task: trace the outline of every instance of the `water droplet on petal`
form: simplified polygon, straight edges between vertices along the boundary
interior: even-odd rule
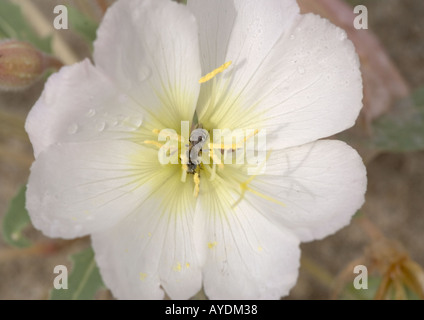
[[[67,132],[69,133],[67,134],[75,134],[78,130],[78,126],[75,122],[74,124],[71,124],[68,128]]]
[[[142,119],[138,118],[134,118],[136,119],[133,119],[132,118],[131,123],[134,127],[134,129],[136,129],[140,128],[140,127],[142,124]]]
[[[104,131],[105,127],[106,127],[106,123],[104,122],[99,122],[96,126],[97,130],[100,132]]]
[[[305,69],[302,67],[298,67],[297,70],[299,74],[304,74],[305,73]]]
[[[347,37],[347,36],[346,32],[342,31],[344,32],[340,32],[339,39],[342,41],[346,39]]]
[[[295,35],[291,34],[293,35],[290,35],[290,40],[294,40],[295,39]]]
[[[96,114],[96,110],[95,109],[91,109],[87,112],[86,116],[87,114],[87,117],[91,118],[92,117]]]

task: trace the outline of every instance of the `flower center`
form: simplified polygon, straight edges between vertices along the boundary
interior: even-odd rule
[[[151,131],[156,135],[156,139],[143,141],[147,144],[159,148],[159,160],[162,165],[172,164],[181,166],[181,182],[185,182],[192,177],[194,187],[193,194],[194,198],[198,197],[200,192],[201,180],[207,182],[219,179],[219,183],[214,185],[223,185],[240,193],[239,199],[232,206],[237,206],[244,197],[247,191],[274,203],[284,206],[281,202],[259,192],[249,185],[261,172],[266,163],[269,153],[256,158],[246,164],[250,151],[254,150],[254,141],[257,137],[259,144],[260,136],[264,137],[266,133],[259,130],[233,130],[235,131],[217,129],[209,130],[200,123],[189,125],[189,121],[181,121],[181,129],[178,134],[174,129],[155,129]],[[201,84],[209,81],[228,68],[232,64],[230,60],[198,80]],[[237,165],[236,170],[230,169],[223,175],[224,165]],[[241,168],[247,168],[247,175]],[[235,173],[240,168],[240,173]],[[158,141],[165,141],[164,144]]]

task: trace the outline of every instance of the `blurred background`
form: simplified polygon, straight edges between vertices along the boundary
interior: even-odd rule
[[[364,84],[364,109],[355,127],[337,137],[346,141],[358,150],[366,163],[368,174],[368,188],[365,204],[349,226],[323,240],[302,244],[302,258],[299,279],[287,299],[424,299],[424,179],[424,2],[420,0],[298,0],[303,12],[312,12],[322,15],[345,29],[360,55]],[[68,64],[90,57],[96,28],[107,8],[113,1],[99,0],[64,1],[46,0],[0,0],[0,38],[14,38],[27,41],[50,56],[42,56],[53,68],[22,88],[16,83],[6,89],[0,82],[0,218],[5,220],[0,239],[0,299],[48,299],[55,275],[53,271],[56,265],[66,265],[70,271],[73,265],[68,257],[90,246],[90,240],[86,238],[69,241],[46,238],[25,220],[16,222],[11,216],[11,201],[26,183],[33,158],[32,148],[24,128],[26,116],[42,92],[45,80],[61,63]],[[53,26],[55,6],[60,4],[73,8],[69,18],[70,30],[55,30]],[[352,289],[353,267],[360,264],[365,265],[369,273],[368,291]],[[353,5],[365,5],[368,10],[368,30],[353,29]],[[93,296],[97,299],[113,299],[108,290],[102,288]],[[2,62],[0,54],[0,73]]]

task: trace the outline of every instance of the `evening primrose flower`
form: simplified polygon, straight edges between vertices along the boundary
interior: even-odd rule
[[[106,13],[94,45],[94,65],[88,60],[64,68],[50,78],[42,95],[29,114],[26,125],[35,153],[27,190],[27,207],[34,225],[50,237],[72,238],[91,235],[95,256],[105,283],[119,299],[159,299],[166,295],[175,299],[189,299],[203,287],[210,299],[276,299],[287,294],[296,282],[300,257],[299,242],[323,238],[348,224],[352,216],[363,203],[366,186],[365,168],[358,154],[342,141],[320,140],[353,126],[361,107],[362,87],[358,58],[344,31],[315,15],[300,15],[296,0],[192,0],[185,6],[166,0],[122,0],[115,3]],[[227,157],[260,138],[258,134],[266,132],[266,157],[256,162],[215,162],[215,156]],[[250,131],[236,144],[215,143],[213,129]],[[202,161],[196,162],[181,149],[197,147],[197,142],[210,150],[198,153]],[[169,142],[178,147],[168,148],[166,155],[178,154],[177,163],[163,163],[158,155]],[[195,130],[200,130],[200,140],[188,140]]]

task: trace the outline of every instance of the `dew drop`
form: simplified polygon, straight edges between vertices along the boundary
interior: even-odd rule
[[[295,39],[295,35],[293,34],[291,35],[290,36],[290,40],[294,40]]]
[[[339,36],[339,39],[342,41],[346,39],[347,38],[347,34],[345,32],[341,32]]]
[[[71,134],[71,135],[76,133],[78,130],[78,126],[75,122],[74,124],[71,124],[68,128],[67,132],[69,133],[67,134]]]
[[[304,74],[305,73],[305,69],[302,67],[298,67],[297,70],[299,74]]]
[[[106,123],[102,121],[103,122],[99,122],[96,126],[97,130],[100,132],[104,131],[105,127],[106,127]]]
[[[130,121],[134,128],[135,129],[141,128],[140,127],[142,124],[142,119],[138,118],[134,118],[136,119],[133,119]]]
[[[87,112],[86,116],[87,114],[87,117],[91,118],[92,117],[96,114],[96,110],[95,109],[91,109]]]

